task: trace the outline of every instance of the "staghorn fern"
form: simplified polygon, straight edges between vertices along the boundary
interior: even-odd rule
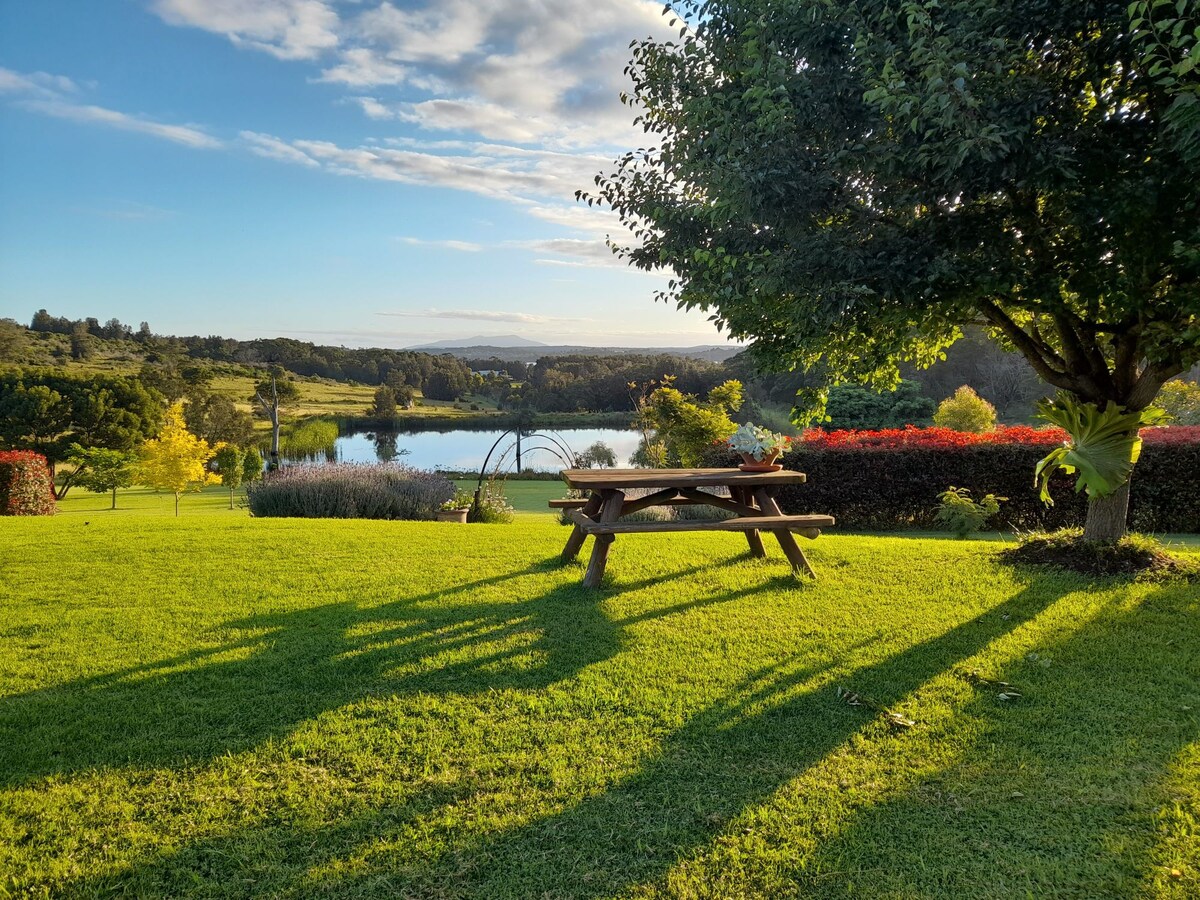
[[[1055,449],[1038,463],[1035,472],[1035,483],[1040,489],[1040,498],[1048,505],[1054,504],[1049,492],[1049,478],[1060,469],[1068,473],[1079,473],[1075,491],[1086,491],[1090,499],[1109,496],[1128,480],[1141,451],[1142,441],[1137,431],[1142,427],[1163,424],[1167,417],[1163,410],[1152,408],[1134,412],[1127,411],[1110,401],[1103,410],[1093,403],[1081,403],[1066,394],[1060,394],[1056,399],[1040,401],[1037,416],[1062,428],[1070,435],[1072,441]]]

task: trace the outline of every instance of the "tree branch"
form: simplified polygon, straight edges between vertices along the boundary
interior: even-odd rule
[[[1071,391],[1078,391],[1079,383],[1070,374],[1053,366],[1050,360],[1055,360],[1062,364],[1061,358],[1043,341],[1037,340],[1021,328],[993,301],[981,299],[978,302],[984,315],[994,326],[999,328],[1029,362],[1041,378],[1052,385]]]

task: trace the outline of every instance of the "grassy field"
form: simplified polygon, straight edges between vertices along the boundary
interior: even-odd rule
[[[179,518],[115,514],[0,521],[0,896],[279,897],[348,896],[463,897],[1192,897],[1200,888],[1200,587],[1007,570],[995,561],[995,542],[824,535],[810,548],[821,582],[795,582],[779,553],[753,561],[733,535],[627,536],[614,545],[606,587],[593,593],[578,586],[583,567],[556,562],[565,531],[546,519],[501,526],[254,519],[219,509],[205,494]],[[889,726],[880,707],[913,720],[911,728]],[[981,679],[1011,682],[1022,696],[1002,701],[1002,687]],[[850,706],[838,687],[870,699]]]

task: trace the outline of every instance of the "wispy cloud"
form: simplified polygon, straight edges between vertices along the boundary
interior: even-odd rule
[[[25,108],[51,116],[83,123],[98,124],[118,129],[150,135],[194,148],[215,149],[222,147],[222,142],[196,127],[160,123],[104,107],[71,103],[60,100],[28,100],[20,102]]]
[[[465,252],[478,252],[484,249],[483,245],[476,243],[458,240],[436,240],[424,239],[411,237],[399,237],[399,241],[407,245],[439,248]]]
[[[0,67],[0,93],[14,95],[16,104],[22,108],[48,116],[145,134],[195,148],[214,149],[222,147],[222,142],[197,126],[160,123],[147,118],[95,105],[78,102],[74,95],[79,94],[79,86],[69,78],[43,72],[21,73]]]
[[[56,99],[65,94],[77,93],[80,88],[69,78],[44,72],[22,73],[0,67],[0,93],[9,93],[44,99]]]
[[[320,166],[317,161],[296,148],[273,136],[250,131],[242,131],[239,135],[247,148],[253,153],[263,157],[311,167]]]
[[[410,311],[380,311],[375,315],[393,317],[427,319],[443,319],[500,322],[506,322],[531,325],[536,324],[549,324],[565,322],[585,322],[593,320],[587,318],[546,316],[512,311],[468,310],[448,310],[426,309]]]

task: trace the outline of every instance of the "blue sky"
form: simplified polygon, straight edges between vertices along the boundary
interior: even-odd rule
[[[652,301],[666,278],[630,270],[604,247],[605,234],[624,234],[610,214],[575,203],[573,193],[641,137],[618,98],[632,38],[667,34],[660,2],[606,0],[40,0],[0,4],[0,315],[26,321],[41,306],[58,315],[148,322],[158,333],[217,334],[242,338],[281,335],[345,345],[408,346],[438,339],[516,333],[548,343],[680,346],[724,341],[705,317]]]

